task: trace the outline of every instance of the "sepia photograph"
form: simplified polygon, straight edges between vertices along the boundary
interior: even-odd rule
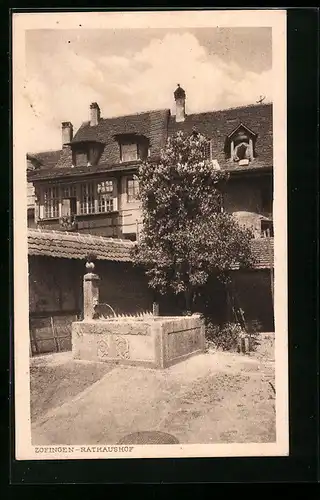
[[[284,456],[289,454],[287,290],[286,79],[286,12],[280,10],[198,11],[19,13],[13,15],[13,142],[15,435],[17,460],[44,460],[98,458],[144,458],[244,456]]]

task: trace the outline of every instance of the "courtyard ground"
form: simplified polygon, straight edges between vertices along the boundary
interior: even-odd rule
[[[125,435],[140,431],[162,431],[173,435],[183,444],[199,443],[262,442],[275,442],[275,422],[274,363],[271,358],[210,351],[163,370],[119,366],[72,360],[71,353],[56,354],[33,359],[31,369],[31,409],[33,445],[58,444],[117,444]]]

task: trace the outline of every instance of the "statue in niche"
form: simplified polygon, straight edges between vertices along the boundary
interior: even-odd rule
[[[235,147],[234,152],[233,160],[235,161],[239,161],[247,159],[248,160],[252,159],[251,158],[250,148],[248,143],[242,142]]]

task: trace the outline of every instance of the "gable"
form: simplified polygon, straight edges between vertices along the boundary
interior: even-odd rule
[[[250,129],[244,124],[242,122],[226,137],[229,139],[230,139],[239,132],[242,131],[246,132],[249,136],[251,136],[255,137],[257,134]]]

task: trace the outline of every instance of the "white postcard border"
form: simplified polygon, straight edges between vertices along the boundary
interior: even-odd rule
[[[244,456],[284,456],[289,454],[288,373],[287,275],[287,188],[286,133],[286,10],[258,10],[208,11],[132,12],[121,13],[117,12],[27,13],[13,13],[13,206],[14,228],[14,328],[15,421],[16,460],[107,458],[229,457]],[[272,27],[273,44],[273,113],[274,157],[274,230],[275,252],[275,326],[276,404],[276,443],[168,445],[120,446],[113,445],[89,446],[32,446],[29,395],[29,325],[27,222],[26,168],[25,159],[27,150],[24,139],[24,131],[28,124],[25,118],[25,102],[23,98],[25,66],[25,31],[32,29],[79,29],[80,23],[83,29],[153,28],[202,27]]]

